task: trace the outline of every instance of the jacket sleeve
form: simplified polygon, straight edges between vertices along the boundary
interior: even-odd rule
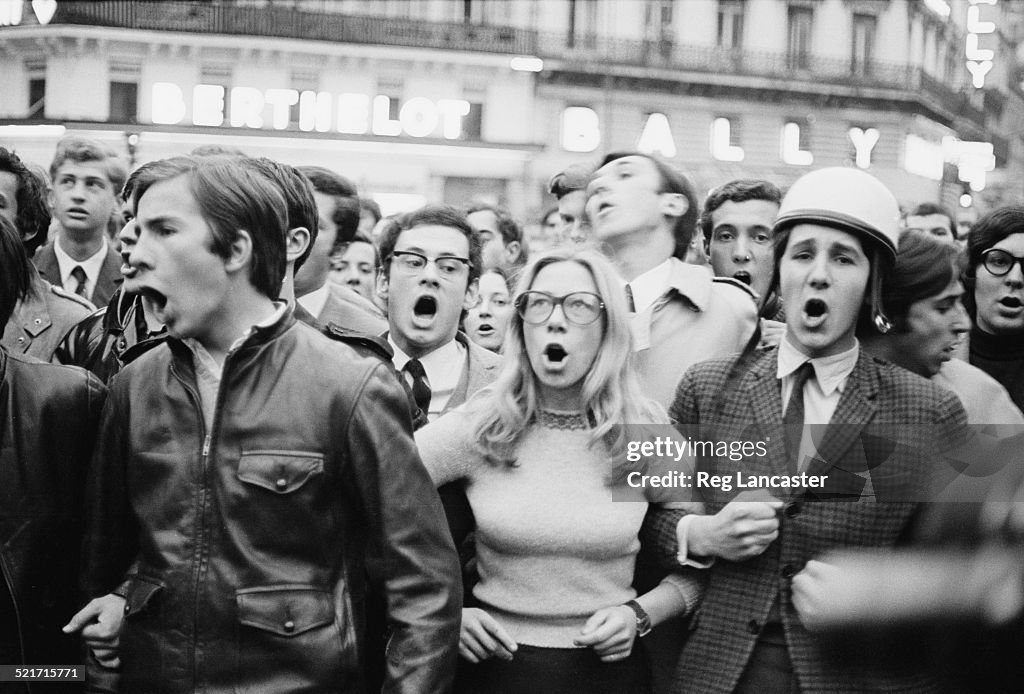
[[[115,379],[102,412],[97,442],[90,466],[86,489],[85,512],[85,534],[83,552],[82,587],[88,598],[110,593],[122,582],[125,573],[137,556],[137,535],[128,492],[126,472],[126,451],[127,409],[124,401],[124,389],[119,389]]]
[[[388,374],[384,364],[374,368],[354,405],[348,432],[348,449],[359,496],[366,512],[372,546],[381,558],[391,636],[386,651],[385,693],[425,694],[448,692],[456,664],[462,600],[459,564],[436,490],[418,455],[412,435],[405,396],[395,378]]]

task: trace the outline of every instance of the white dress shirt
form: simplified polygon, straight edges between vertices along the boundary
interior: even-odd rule
[[[670,258],[662,263],[643,273],[627,284],[632,292],[636,314],[642,313],[652,306],[667,290],[672,266]]]
[[[72,286],[69,279],[74,268],[81,265],[86,276],[85,289],[82,295],[90,301],[94,292],[100,271],[108,251],[107,240],[103,237],[101,248],[97,253],[82,261],[74,260],[61,246],[59,236],[54,245],[55,254],[58,264],[62,287],[66,290],[73,293],[77,293],[77,285]]]
[[[330,293],[330,283],[328,282],[320,288],[301,297],[296,298],[297,303],[300,305],[314,317],[318,319],[328,300]]]
[[[441,415],[462,376],[467,357],[467,349],[456,338],[418,359],[425,370],[427,382],[431,390],[431,399],[427,415],[430,422]],[[411,378],[403,369],[411,359],[394,341],[389,332],[388,341],[394,352],[393,362],[396,368],[411,386]]]

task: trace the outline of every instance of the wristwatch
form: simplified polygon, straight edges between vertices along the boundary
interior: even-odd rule
[[[629,608],[635,613],[636,620],[637,637],[643,637],[651,632],[652,626],[650,617],[641,605],[635,600],[631,600],[625,603],[625,606]]]

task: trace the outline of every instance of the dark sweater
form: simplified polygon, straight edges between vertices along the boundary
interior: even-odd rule
[[[1013,335],[993,335],[975,327],[970,334],[970,351],[969,360],[971,364],[980,368],[994,378],[1007,389],[1011,398],[1018,408],[1024,408],[1024,333]]]

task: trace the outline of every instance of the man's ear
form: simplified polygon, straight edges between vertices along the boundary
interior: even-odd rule
[[[674,218],[678,218],[684,216],[689,209],[689,203],[686,197],[682,194],[665,192],[660,194],[659,198],[661,211],[663,215]]]
[[[253,245],[252,238],[249,232],[245,230],[239,230],[235,238],[230,247],[228,256],[225,260],[225,270],[230,273],[247,269],[252,262],[253,252]]]
[[[309,246],[311,236],[309,230],[304,227],[297,227],[287,231],[286,242],[286,258],[287,262],[295,262],[306,250]]]
[[[469,284],[467,288],[463,305],[463,309],[468,311],[476,306],[479,300],[479,278],[476,278]]]
[[[515,262],[520,256],[522,249],[521,243],[518,241],[511,241],[504,245],[505,250],[506,260],[510,264]]]
[[[377,295],[386,302],[389,297],[389,282],[383,268],[379,268],[377,271],[375,285]]]

